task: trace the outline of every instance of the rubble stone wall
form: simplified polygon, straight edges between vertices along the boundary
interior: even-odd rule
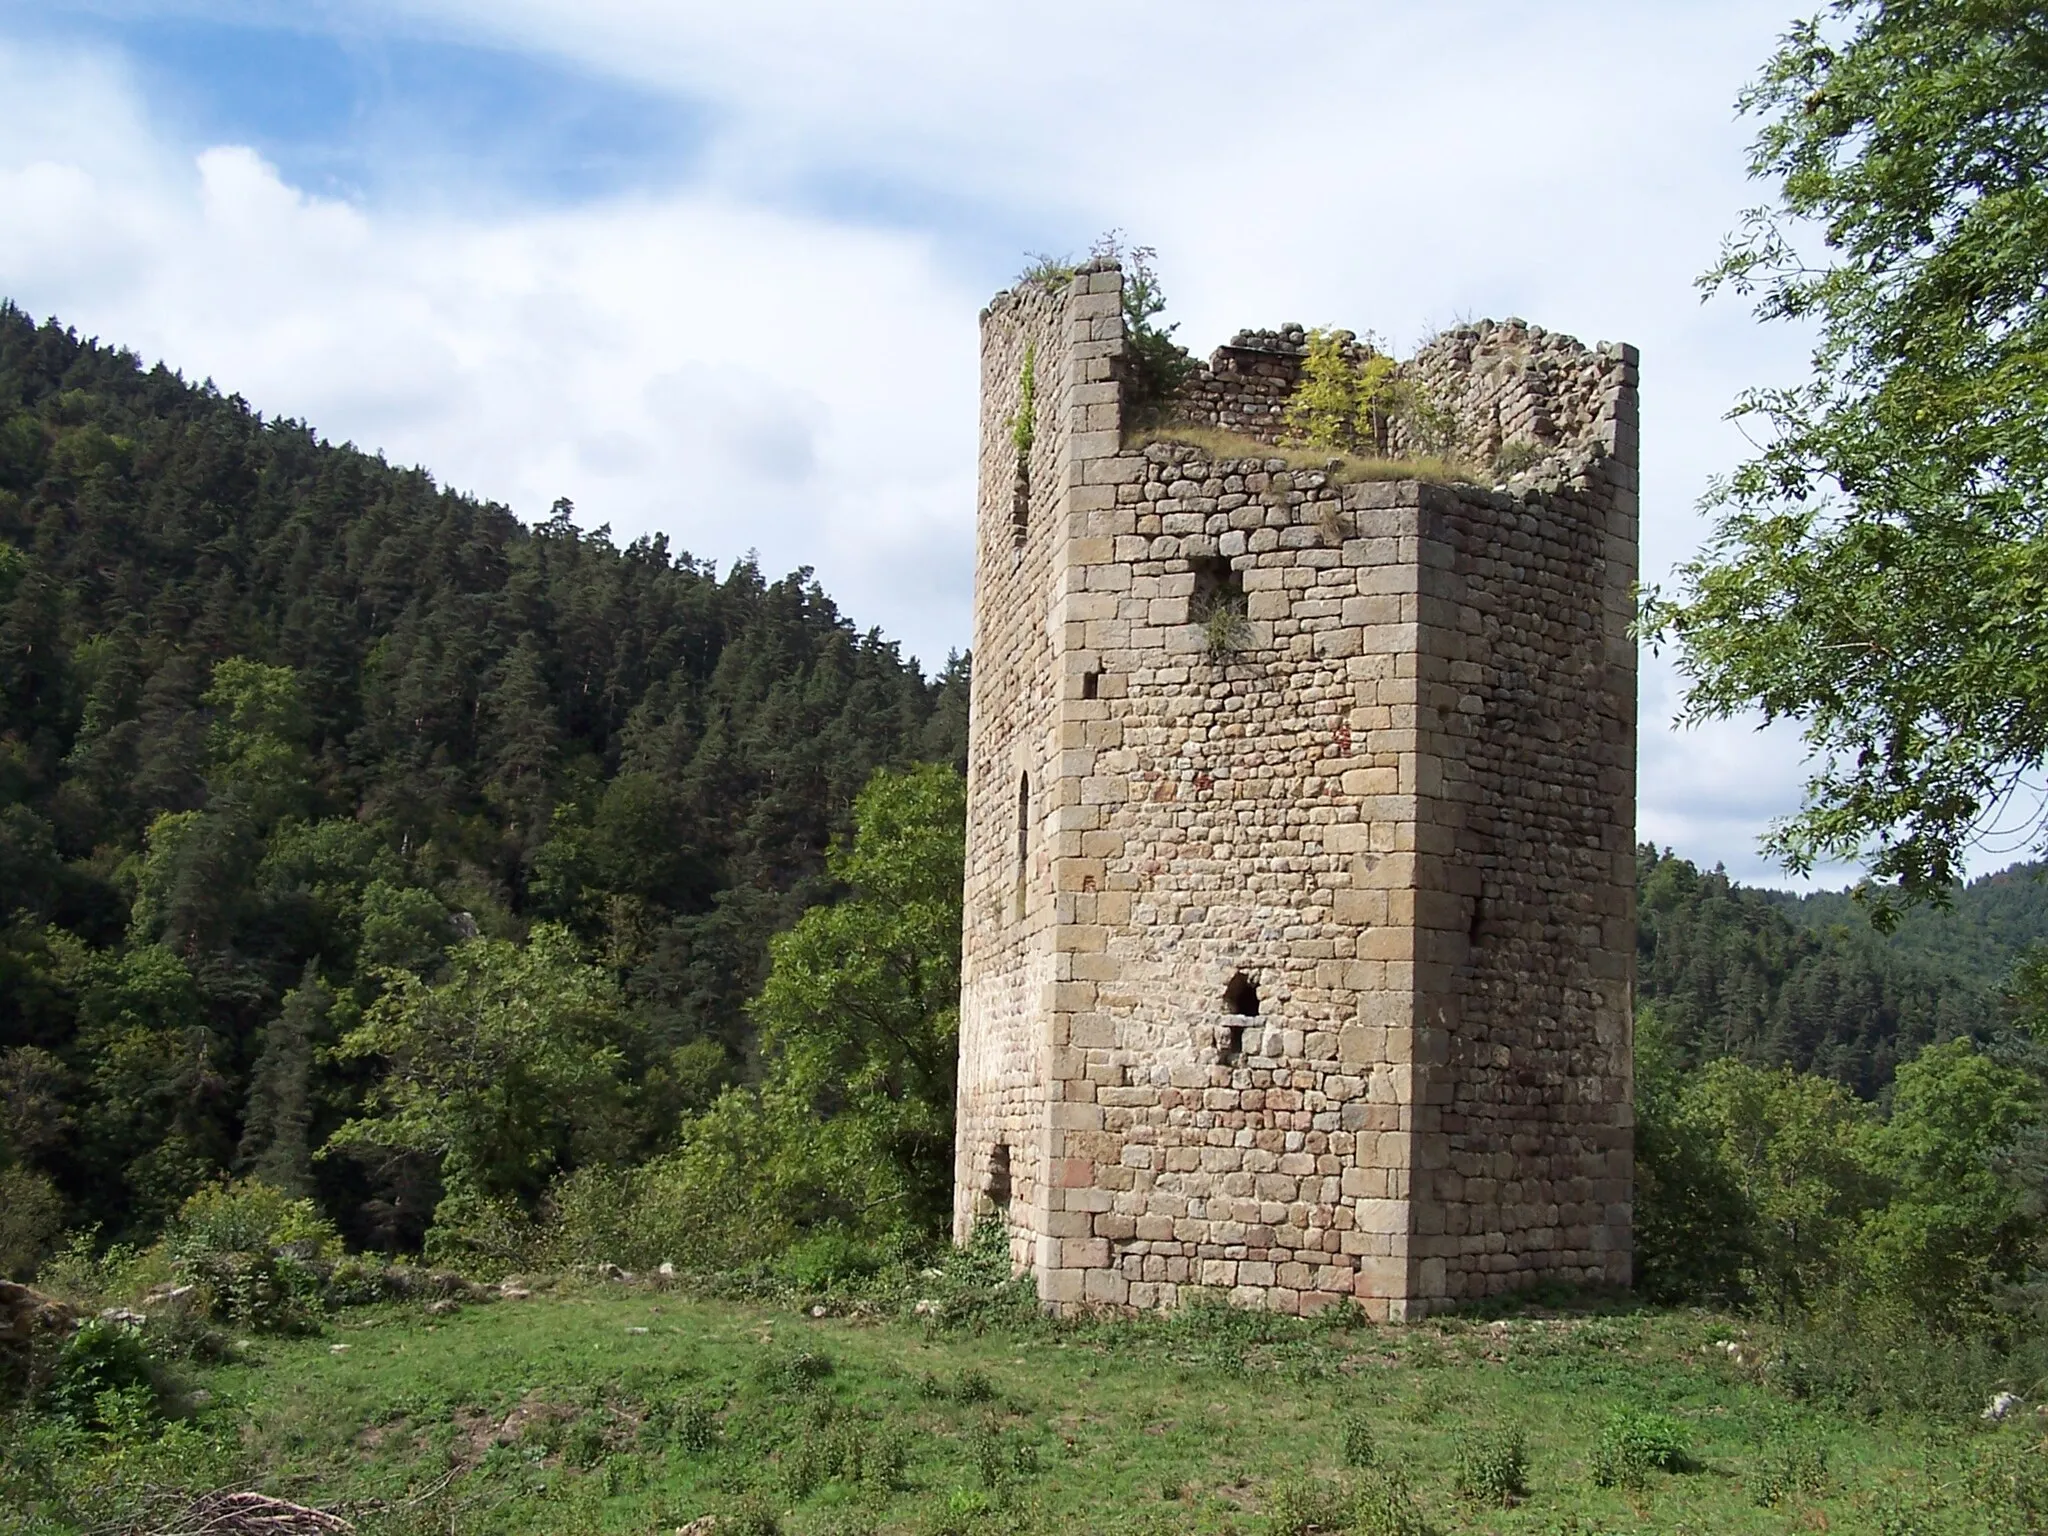
[[[1417,388],[1421,401],[1445,413],[1451,429],[1449,441],[1429,441],[1413,420],[1393,421],[1390,447],[1394,453],[1437,456],[1472,465],[1490,479],[1522,481],[1575,474],[1596,448],[1611,454],[1615,413],[1633,408],[1636,381],[1633,349],[1615,345],[1590,350],[1572,338],[1514,318],[1505,322],[1484,321],[1446,331],[1398,367],[1399,376]],[[1289,437],[1284,416],[1307,354],[1306,328],[1291,323],[1274,330],[1242,330],[1194,369],[1162,414],[1165,422],[1218,428],[1279,446]],[[1505,445],[1526,444],[1513,475],[1491,473]],[[1370,353],[1370,347],[1355,341],[1348,350],[1355,363]],[[1147,435],[1169,435],[1172,427],[1163,423]]]

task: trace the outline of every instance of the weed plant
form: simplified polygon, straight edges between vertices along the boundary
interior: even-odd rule
[[[1755,1455],[1748,1484],[1752,1500],[1758,1507],[1773,1507],[1791,1497],[1819,1498],[1829,1487],[1829,1449],[1811,1428],[1782,1415],[1774,1416]]]
[[[1653,1471],[1682,1471],[1688,1462],[1684,1427],[1667,1415],[1623,1409],[1611,1415],[1603,1426],[1592,1457],[1592,1477],[1597,1486],[1640,1491]]]
[[[1369,1471],[1361,1480],[1352,1504],[1352,1528],[1357,1536],[1437,1536],[1417,1502],[1399,1468],[1385,1467]]]
[[[1370,1419],[1355,1411],[1346,1415],[1342,1422],[1342,1458],[1345,1466],[1356,1469],[1370,1468],[1376,1460],[1377,1444]]]
[[[1504,1430],[1468,1430],[1459,1440],[1454,1456],[1453,1486],[1459,1497],[1504,1507],[1527,1493],[1527,1452],[1525,1435],[1518,1427]]]
[[[1270,1504],[1268,1528],[1269,1536],[1313,1536],[1317,1533],[1338,1531],[1351,1524],[1351,1496],[1341,1484],[1326,1479],[1297,1479],[1283,1483],[1275,1491]]]

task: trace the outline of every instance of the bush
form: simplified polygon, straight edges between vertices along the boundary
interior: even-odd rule
[[[690,1454],[702,1454],[715,1449],[718,1439],[718,1428],[715,1409],[704,1400],[692,1398],[680,1404],[672,1416],[672,1433],[676,1445]]]
[[[1817,1498],[1827,1490],[1828,1454],[1826,1446],[1807,1428],[1785,1420],[1770,1428],[1757,1454],[1749,1485],[1753,1502],[1762,1507],[1774,1506],[1791,1494]]]
[[[1879,1315],[1861,1317],[1844,1313],[1786,1333],[1772,1369],[1776,1385],[1789,1396],[1866,1418],[1888,1412],[1922,1413],[1959,1422],[1974,1422],[1985,1403],[1999,1390],[2018,1390],[2032,1396],[2034,1384],[2048,1378],[2048,1335],[2033,1333],[2004,1346],[1990,1338],[1949,1338]]]
[[[970,1448],[978,1478],[983,1488],[992,1491],[1001,1486],[1008,1468],[1008,1457],[1001,1438],[1000,1428],[992,1417],[977,1428],[971,1439]]]
[[[775,1266],[794,1286],[807,1291],[823,1291],[871,1277],[883,1267],[883,1256],[871,1245],[844,1231],[826,1230],[801,1240],[785,1251]]]
[[[283,1253],[302,1260],[332,1260],[340,1254],[339,1234],[311,1200],[297,1199],[257,1181],[245,1180],[205,1187],[187,1199],[165,1232],[164,1245],[175,1263],[218,1254]]]
[[[1353,1413],[1346,1416],[1342,1424],[1342,1458],[1346,1466],[1361,1469],[1370,1467],[1376,1459],[1376,1442],[1370,1422],[1363,1414]]]
[[[337,1256],[340,1236],[310,1200],[298,1199],[253,1180],[206,1187],[189,1197],[166,1231],[162,1244],[179,1279],[205,1289],[213,1309],[242,1326],[272,1332],[299,1331],[313,1325],[325,1305],[325,1282],[317,1266]]]
[[[1268,1529],[1270,1536],[1312,1536],[1316,1533],[1337,1531],[1349,1523],[1349,1500],[1342,1486],[1329,1481],[1305,1479],[1283,1483],[1273,1491],[1269,1506]]]
[[[988,1403],[994,1400],[996,1393],[993,1383],[986,1374],[978,1370],[968,1370],[960,1376],[951,1394],[959,1403],[971,1405]]]
[[[48,1409],[88,1429],[104,1432],[131,1429],[137,1419],[154,1420],[161,1416],[165,1392],[165,1375],[136,1330],[112,1320],[95,1318],[82,1325],[60,1349],[43,1396]]]
[[[1402,1474],[1395,1467],[1369,1471],[1361,1481],[1352,1505],[1352,1527],[1357,1536],[1434,1536],[1433,1530],[1418,1506]]]
[[[2000,1434],[1995,1443],[1981,1452],[1970,1474],[1969,1489],[1973,1501],[1990,1517],[1991,1536],[2030,1536],[2048,1529],[2048,1451],[2034,1435],[2007,1433]]]
[[[126,1244],[114,1244],[101,1251],[97,1247],[98,1227],[69,1232],[37,1273],[37,1284],[44,1292],[83,1311],[97,1311],[113,1303],[127,1301],[151,1283],[169,1278],[171,1271],[160,1248],[141,1250]]]
[[[1592,1464],[1593,1480],[1597,1486],[1640,1490],[1652,1470],[1679,1471],[1687,1464],[1686,1439],[1683,1426],[1669,1416],[1625,1410],[1614,1413],[1605,1423],[1595,1447]]]
[[[1035,1281],[1028,1271],[1020,1276],[1012,1273],[1009,1230],[1003,1217],[990,1211],[978,1221],[966,1244],[951,1250],[936,1275],[927,1271],[912,1307],[913,1315],[938,1325],[963,1325],[975,1330],[997,1325],[1021,1331],[1044,1326],[1044,1319],[1038,1305]]]
[[[1462,1497],[1505,1506],[1526,1493],[1526,1440],[1519,1428],[1502,1431],[1470,1431],[1461,1439],[1455,1453],[1453,1482],[1456,1492]]]

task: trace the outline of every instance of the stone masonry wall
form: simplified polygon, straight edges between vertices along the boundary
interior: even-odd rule
[[[1635,395],[1633,350],[1617,346],[1588,349],[1573,339],[1514,318],[1504,322],[1483,321],[1444,332],[1399,367],[1400,376],[1416,384],[1431,403],[1450,413],[1455,435],[1449,444],[1426,444],[1397,421],[1391,446],[1396,454],[1425,452],[1491,470],[1506,444],[1528,445],[1515,481],[1576,476],[1594,451],[1608,452],[1614,411],[1632,408]],[[1277,445],[1287,438],[1285,412],[1307,354],[1307,331],[1296,323],[1273,330],[1242,330],[1191,373],[1168,407],[1169,420],[1223,429]],[[1355,362],[1369,354],[1369,347],[1357,342],[1348,349]]]
[[[1088,273],[1057,292],[1032,284],[998,297],[983,315],[975,657],[976,682],[971,701],[956,1187],[956,1231],[963,1239],[999,1189],[1006,1157],[1014,1253],[1021,1266],[1042,1263],[1036,1244],[1047,1229],[1049,1147],[1046,1081],[1053,1068],[1044,1018],[1057,973],[1051,879],[1056,795],[1047,778],[1058,762],[1061,679],[1054,618],[1068,553],[1067,511],[1071,448],[1106,406],[1113,426],[1117,388],[1109,381],[1111,361],[1122,349],[1120,321],[1110,340],[1091,340],[1104,312],[1115,313],[1120,279],[1111,271],[1103,295],[1088,299]],[[1023,475],[1014,437],[1027,355],[1035,385],[1034,425]]]
[[[1352,1297],[1383,1318],[1534,1281],[1627,1281],[1632,1140],[1629,1019],[1633,933],[1634,649],[1627,630],[1635,565],[1634,354],[1545,346],[1560,453],[1544,482],[1511,492],[1403,481],[1342,484],[1274,457],[1213,461],[1186,444],[1123,445],[1108,375],[1119,275],[1105,266],[1056,295],[1029,288],[998,300],[984,319],[983,479],[971,761],[957,1230],[987,1206],[990,1149],[1009,1138],[1014,1249],[1051,1305],[1170,1306],[1192,1285],[1289,1312]],[[1037,336],[1040,402],[1058,400],[1034,449],[1062,486],[1020,560],[1007,544],[1007,430],[1022,348]],[[1424,353],[1440,369],[1507,355],[1475,327]],[[1033,772],[1034,847],[1017,904],[1016,792]],[[1047,391],[1046,347],[1062,327],[1074,348],[1058,397]],[[1511,378],[1471,390],[1486,411],[1516,396]],[[1202,625],[1219,587],[1242,621]]]

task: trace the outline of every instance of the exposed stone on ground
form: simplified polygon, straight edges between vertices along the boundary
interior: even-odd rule
[[[0,1346],[26,1345],[45,1335],[70,1332],[81,1319],[76,1308],[25,1285],[0,1279]]]

